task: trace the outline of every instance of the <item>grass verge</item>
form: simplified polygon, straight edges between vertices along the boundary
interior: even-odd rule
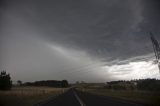
[[[151,106],[160,106],[160,92],[156,92],[140,91],[123,91],[103,89],[88,89],[84,88],[86,89],[78,89],[84,92],[92,93],[93,94],[107,96],[121,99],[126,100],[132,101],[133,102],[140,103]]]
[[[0,106],[34,106],[32,105],[43,100],[51,96],[57,95],[63,92],[64,89],[60,88],[43,87],[13,87],[11,91],[0,91]]]

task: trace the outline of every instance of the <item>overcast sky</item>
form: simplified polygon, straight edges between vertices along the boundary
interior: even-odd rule
[[[13,81],[20,80],[24,81],[47,80],[53,79],[58,80],[66,79],[72,82],[78,81],[95,82],[103,82],[113,80],[126,80],[142,78],[160,78],[160,77],[157,65],[152,63],[155,59],[151,41],[150,42],[149,34],[150,30],[154,34],[155,38],[160,41],[160,19],[160,4],[159,0],[13,0],[1,0],[0,5],[0,70],[4,69],[11,74]]]

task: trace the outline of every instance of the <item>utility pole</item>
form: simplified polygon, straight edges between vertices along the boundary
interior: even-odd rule
[[[156,59],[156,63],[158,64],[159,71],[160,73],[160,48],[159,43],[154,37],[152,33],[150,31],[150,38],[152,42],[155,55]]]

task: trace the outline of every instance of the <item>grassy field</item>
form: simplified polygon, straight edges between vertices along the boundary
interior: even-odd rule
[[[64,90],[67,90],[65,89],[59,88],[43,87],[13,87],[12,90],[8,91],[0,91],[0,106],[31,106],[36,103],[41,101],[51,96],[57,95],[64,92]]]
[[[81,90],[81,91],[95,94],[100,95],[112,97],[121,99],[126,100],[132,101],[133,102],[145,104],[151,106],[160,106],[160,92],[155,92],[157,93],[145,91],[124,91],[112,90],[101,88],[93,88],[95,89],[87,88],[80,88],[77,90]]]

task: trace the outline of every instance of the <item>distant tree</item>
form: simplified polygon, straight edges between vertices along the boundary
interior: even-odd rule
[[[18,80],[17,83],[20,87],[22,85],[22,81],[20,80]]]
[[[3,90],[10,90],[12,86],[12,83],[11,78],[9,73],[8,75],[4,69],[0,74],[0,89]]]
[[[84,84],[85,82],[86,81],[81,81],[81,84]]]
[[[67,80],[62,80],[62,87],[68,87],[69,85]]]
[[[79,84],[79,81],[76,81],[76,84]]]

